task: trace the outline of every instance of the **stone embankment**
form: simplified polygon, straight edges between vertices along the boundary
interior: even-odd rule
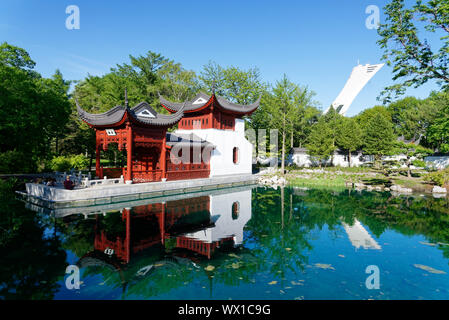
[[[279,176],[275,175],[270,177],[265,176],[259,177],[257,181],[260,185],[272,187],[276,189],[278,187],[284,187],[288,184],[287,183],[286,179],[282,177],[277,177]]]

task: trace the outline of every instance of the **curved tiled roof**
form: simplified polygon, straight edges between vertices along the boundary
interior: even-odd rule
[[[260,103],[261,97],[261,95],[254,103],[247,105],[242,105],[234,103],[231,102],[222,97],[218,96],[216,96],[216,98],[221,107],[222,107],[227,110],[233,111],[234,112],[245,113],[250,113],[257,109]]]
[[[98,114],[91,114],[83,110],[79,105],[76,99],[75,100],[79,117],[84,121],[92,125],[102,126],[103,125],[108,125],[116,123],[122,120],[126,110],[126,108],[122,106],[117,106],[104,113]]]
[[[184,114],[184,109],[185,103],[181,105],[179,109],[174,113],[170,115],[158,114],[147,102],[142,102],[130,109],[122,106],[117,106],[104,113],[98,114],[92,114],[85,111],[80,107],[77,100],[75,100],[79,117],[84,121],[93,126],[105,126],[117,124],[121,121],[126,113],[135,121],[146,125],[161,126],[170,126],[175,124],[180,121]]]
[[[213,100],[215,100],[222,109],[236,113],[247,114],[252,112],[257,109],[260,103],[261,96],[253,103],[248,105],[244,105],[233,103],[222,97],[215,95],[216,94],[208,95],[202,92],[197,95],[191,100],[186,102],[185,108],[184,112],[192,112],[203,108]],[[173,112],[177,111],[181,107],[182,103],[172,102],[159,95],[161,105],[170,111]]]

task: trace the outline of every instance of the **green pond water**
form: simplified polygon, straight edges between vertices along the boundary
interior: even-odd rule
[[[52,212],[15,200],[14,195],[7,193],[0,196],[0,299],[310,299],[449,299],[449,204],[446,198],[435,199],[418,195],[394,197],[389,193],[324,190],[299,188],[270,189],[247,187],[223,190],[210,194],[191,194],[182,197],[117,204],[107,207],[94,207]]]

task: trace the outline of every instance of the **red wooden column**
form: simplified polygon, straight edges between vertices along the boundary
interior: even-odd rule
[[[102,178],[101,174],[100,159],[100,154],[101,150],[100,149],[100,145],[97,145],[96,148],[96,171],[95,175],[99,177],[100,178]]]
[[[130,259],[130,253],[131,249],[130,247],[131,241],[130,243],[131,235],[131,229],[130,231],[131,223],[131,209],[129,208],[125,208],[124,210],[123,208],[122,219],[123,217],[123,213],[126,217],[126,230],[125,247],[126,253],[125,257],[126,263],[129,263]]]
[[[166,205],[165,207],[165,202],[163,202],[162,205],[161,211],[159,217],[159,223],[161,239],[161,243],[164,244],[165,242],[165,211]]]
[[[126,125],[127,143],[127,168],[126,177],[125,179],[128,184],[132,183],[132,143],[133,145],[132,136],[132,128],[129,123]]]
[[[162,143],[160,158],[160,163],[162,172],[161,179],[166,179],[166,136],[164,136]]]

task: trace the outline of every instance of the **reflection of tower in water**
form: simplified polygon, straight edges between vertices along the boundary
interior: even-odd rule
[[[361,247],[364,249],[369,249],[380,250],[381,246],[376,242],[364,227],[356,218],[352,226],[342,222],[342,224],[347,234],[350,241],[355,248],[358,249]]]

